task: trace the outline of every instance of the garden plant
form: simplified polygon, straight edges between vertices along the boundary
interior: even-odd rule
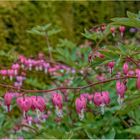
[[[60,38],[55,48],[52,45],[52,37],[57,35],[62,30],[50,24],[40,25],[36,25],[31,29],[27,29],[26,34],[39,37],[45,42],[44,51],[37,51],[38,55],[25,56],[24,54],[17,54],[16,57],[10,59],[9,66],[1,66],[0,73],[1,83],[0,81],[0,86],[4,93],[0,100],[1,107],[0,108],[0,137],[3,138],[22,139],[33,138],[46,138],[75,139],[99,139],[134,138],[140,138],[140,66],[140,48],[139,44],[140,30],[140,13],[136,14],[131,12],[127,12],[127,17],[112,18],[110,23],[104,23],[94,26],[90,29],[85,29],[85,32],[80,34],[83,38],[83,43],[79,45],[67,39]]]

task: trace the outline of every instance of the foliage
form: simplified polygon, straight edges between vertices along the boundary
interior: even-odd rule
[[[132,13],[128,11],[127,14],[128,18],[117,18],[111,19],[117,24],[122,24],[128,26],[133,26],[139,28],[140,26],[140,13],[136,14]]]
[[[45,10],[46,7],[51,8],[52,4],[47,3],[44,7],[40,2],[28,2],[30,9],[25,3],[19,4],[21,8],[15,7],[15,12],[10,10],[4,11],[2,9],[4,15],[7,15],[7,19],[3,19],[6,24],[9,31],[5,31],[3,36],[1,38],[6,46],[3,46],[0,52],[1,60],[4,66],[2,69],[9,69],[13,61],[16,62],[19,57],[19,54],[23,53],[26,57],[30,57],[32,59],[38,60],[37,53],[43,52],[52,67],[60,63],[71,69],[70,73],[62,69],[53,74],[51,72],[44,75],[43,71],[25,70],[27,75],[23,87],[27,89],[39,90],[52,89],[58,87],[82,87],[100,81],[95,77],[103,73],[107,79],[114,78],[119,71],[122,72],[123,65],[127,60],[131,69],[134,70],[140,66],[138,66],[140,57],[139,52],[139,40],[136,39],[139,37],[139,32],[133,33],[129,33],[129,27],[139,27],[140,23],[138,18],[140,14],[134,14],[130,12],[127,12],[128,18],[114,18],[112,23],[108,24],[105,30],[101,32],[90,31],[86,30],[82,35],[88,40],[85,44],[78,45],[68,39],[62,39],[61,29],[50,24],[41,24],[41,21],[46,22],[45,17],[39,17],[40,13],[36,8]],[[18,108],[14,99],[12,102],[12,109],[10,112],[6,112],[3,102],[3,98],[1,98],[2,107],[0,109],[1,112],[0,117],[0,124],[1,128],[0,135],[1,138],[18,138],[22,137],[27,139],[36,138],[47,138],[74,139],[78,138],[93,139],[105,139],[130,138],[132,139],[139,138],[140,134],[140,124],[139,117],[140,107],[139,109],[140,99],[139,90],[136,89],[135,84],[136,79],[128,79],[127,88],[125,95],[124,103],[120,106],[117,102],[116,88],[115,87],[116,82],[115,80],[109,83],[105,83],[85,88],[71,90],[67,89],[66,91],[67,95],[63,94],[66,92],[60,90],[57,92],[67,97],[69,101],[64,100],[63,109],[63,117],[59,121],[55,113],[54,108],[51,102],[51,92],[37,92],[36,95],[40,95],[49,100],[46,105],[47,111],[51,111],[51,115],[46,120],[40,124],[34,123],[23,126],[21,124],[23,117],[21,112]],[[83,93],[87,93],[91,94],[97,91],[106,91],[106,90],[110,92],[111,103],[106,106],[104,115],[101,114],[100,108],[92,104],[87,104],[88,111],[86,110],[84,119],[80,121],[75,108],[75,100]],[[18,10],[22,15],[27,10],[31,16],[24,14],[25,19],[25,24],[23,27],[22,24],[21,17],[15,17],[14,21],[6,14],[10,12],[14,16]],[[115,37],[113,37],[110,31],[111,26],[119,29],[120,25],[125,25],[126,29],[124,36],[120,36],[120,31],[116,31]],[[115,65],[111,74],[108,70],[107,63],[114,61]],[[3,95],[8,89],[13,92],[13,89],[3,87],[0,94]],[[5,85],[14,83],[7,78],[5,81],[1,78]],[[35,10],[39,19],[30,19]],[[97,51],[104,56],[103,58],[95,57]],[[35,117],[37,115],[29,110],[29,114]],[[32,24],[28,26],[28,21],[33,20]],[[19,19],[19,24],[16,23],[16,18]],[[5,41],[6,36],[8,41],[8,45]],[[136,64],[132,61],[130,59],[136,60]],[[25,32],[22,35],[20,29]],[[91,59],[89,62],[89,55],[91,55]],[[12,39],[9,37],[11,32]],[[10,27],[16,25],[13,29]],[[73,6],[77,6],[74,2]],[[72,5],[68,8],[72,9]],[[86,7],[86,4],[81,4]],[[77,26],[82,26],[77,23]],[[101,21],[104,20],[102,16]],[[55,46],[51,47],[53,43]],[[31,96],[30,92],[27,93]],[[77,22],[81,22],[79,19]],[[5,26],[2,23],[1,26]],[[38,26],[32,26],[35,24]],[[100,26],[96,27],[100,29]],[[49,44],[51,40],[51,45]],[[52,56],[50,57],[50,52]],[[48,42],[46,39],[47,36]],[[38,22],[34,23],[34,21]]]

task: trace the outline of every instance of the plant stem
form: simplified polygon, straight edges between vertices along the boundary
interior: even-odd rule
[[[128,59],[132,62],[138,67],[139,67],[138,63],[132,58],[131,57],[127,57],[127,59]]]
[[[134,78],[138,78],[135,76],[126,76],[122,77],[116,78],[111,78],[103,81],[92,83],[85,86],[73,87],[61,87],[45,90],[30,90],[22,88],[20,90],[21,92],[28,93],[46,93],[58,90],[66,89],[73,90],[79,89],[80,90],[94,86],[101,84],[109,83],[109,82],[123,79]],[[0,83],[0,86],[3,87],[8,88],[17,89],[17,88],[11,85],[4,84]]]
[[[48,37],[47,33],[46,35],[46,40],[48,48],[49,58],[52,62],[53,59],[52,56],[50,43]]]

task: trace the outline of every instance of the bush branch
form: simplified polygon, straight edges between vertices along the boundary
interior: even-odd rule
[[[113,78],[102,81],[89,84],[90,85],[75,87],[61,87],[45,90],[31,90],[22,88],[18,89],[15,87],[11,85],[3,84],[5,83],[0,83],[0,86],[3,87],[13,89],[18,90],[25,93],[46,93],[58,90],[69,89],[70,90],[74,90],[79,89],[80,90],[88,88],[94,86],[101,84],[103,84],[108,83],[112,81],[125,79],[132,78],[138,78],[135,76],[123,76],[125,77]]]

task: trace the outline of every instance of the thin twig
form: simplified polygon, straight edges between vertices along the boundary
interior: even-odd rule
[[[130,57],[127,58],[132,62],[138,67],[139,67],[138,63],[132,58]]]
[[[113,81],[118,80],[132,78],[138,78],[135,76],[124,76],[126,77],[114,78],[113,78],[102,81],[89,84],[90,85],[75,87],[61,87],[45,90],[31,90],[22,88],[18,90],[25,93],[46,93],[58,90],[69,89],[70,90],[74,90],[79,89],[80,90],[91,87],[96,85],[103,84]],[[11,85],[4,84],[0,83],[1,88],[2,87],[9,88],[17,90],[17,88]]]

